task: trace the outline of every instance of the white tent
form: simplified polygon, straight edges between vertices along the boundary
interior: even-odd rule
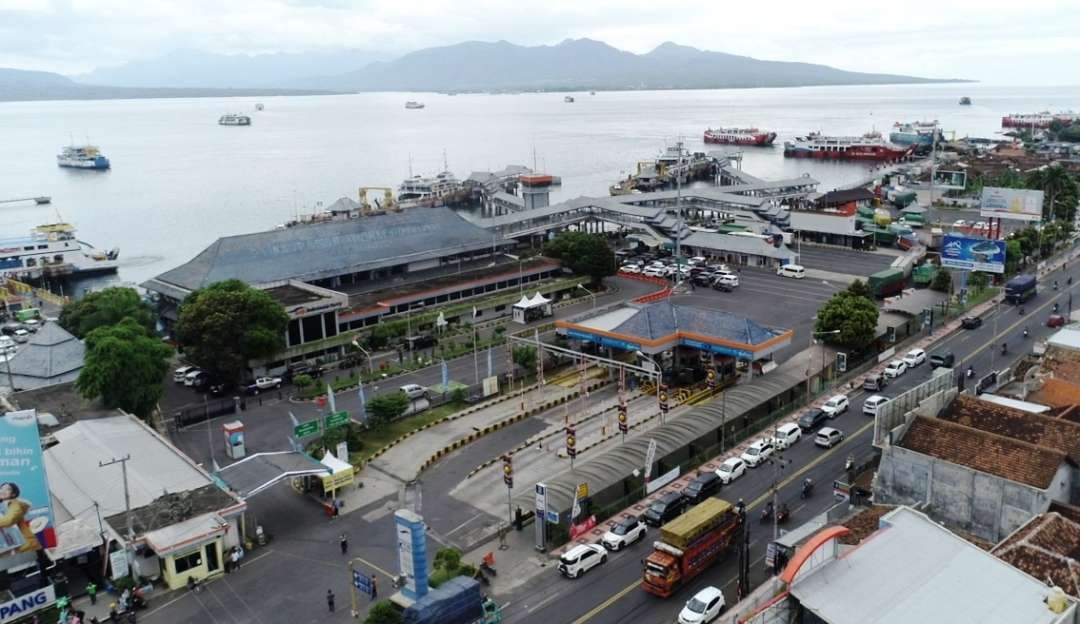
[[[551,302],[538,291],[537,291],[533,297],[529,297],[523,294],[520,300],[513,306],[512,313],[513,321],[522,324],[526,324],[540,318],[552,315]]]

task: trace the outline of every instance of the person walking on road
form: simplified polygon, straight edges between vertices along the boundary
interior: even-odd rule
[[[377,591],[376,576],[372,573],[371,582],[371,600],[374,601],[377,599]]]
[[[340,549],[342,555],[346,555],[348,551],[348,539],[346,533],[342,532],[340,536]]]
[[[96,605],[97,595],[97,587],[95,583],[91,580],[86,587],[86,593],[89,598],[91,605]]]
[[[328,589],[326,596],[326,599],[329,612],[333,613],[335,610],[335,597],[332,591]]]

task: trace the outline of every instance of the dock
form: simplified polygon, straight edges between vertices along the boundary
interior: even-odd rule
[[[6,199],[0,199],[0,204],[13,203],[17,203],[33,201],[36,205],[43,205],[51,203],[51,196],[44,196],[29,197]]]

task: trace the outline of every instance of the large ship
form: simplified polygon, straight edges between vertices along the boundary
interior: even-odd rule
[[[1080,120],[1080,114],[1069,112],[1064,112],[1053,114],[1047,111],[1031,114],[1012,114],[1002,117],[1001,123],[1001,127],[1032,128],[1044,129],[1049,127],[1053,122],[1057,121],[1065,125],[1069,125]]]
[[[61,167],[75,168],[97,170],[106,170],[110,168],[110,162],[108,158],[103,155],[98,147],[90,145],[78,146],[73,145],[64,148],[61,154],[57,155],[57,164]]]
[[[408,101],[404,104],[406,109],[421,109],[425,108],[425,104],[421,102],[415,101]]]
[[[220,117],[218,121],[219,125],[234,126],[251,126],[251,119],[249,116],[241,114],[225,114]]]
[[[918,148],[930,148],[933,144],[935,132],[939,141],[944,139],[935,122],[918,121],[904,123],[898,122],[894,124],[894,129],[889,135],[889,141],[894,144],[900,146],[914,145]]]
[[[752,146],[767,146],[772,145],[778,135],[774,132],[763,131],[757,128],[725,128],[713,129],[709,128],[704,133],[704,142],[707,143]]]
[[[843,136],[826,136],[819,133],[812,133],[784,143],[784,156],[789,157],[801,157],[822,159],[889,161],[902,159],[914,151],[914,145],[900,146],[884,141],[880,133],[872,132],[859,137]]]
[[[25,279],[108,272],[113,272],[117,270],[119,249],[106,251],[100,250],[87,243],[77,240],[74,226],[67,223],[52,223],[33,228],[29,237],[0,239],[0,277],[11,277]]]
[[[470,195],[461,182],[449,171],[443,171],[433,178],[416,175],[406,179],[399,185],[397,201],[401,207],[406,208],[416,206],[441,206],[456,203]]]

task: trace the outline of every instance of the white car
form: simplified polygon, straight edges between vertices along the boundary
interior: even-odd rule
[[[264,390],[278,388],[282,385],[282,378],[278,377],[261,377],[255,379],[254,384],[255,387],[260,390]]]
[[[645,269],[642,272],[643,275],[651,277],[665,277],[666,272],[664,267],[650,266]]]
[[[962,219],[957,219],[959,220],[954,221],[952,225],[952,227],[957,228],[965,227],[968,225],[966,221]]]
[[[848,398],[844,395],[836,395],[828,399],[821,409],[830,419],[834,418],[847,411],[849,404]]]
[[[427,389],[419,384],[407,384],[400,387],[399,390],[405,394],[410,400],[413,400],[427,397]]]
[[[741,458],[733,457],[725,460],[716,471],[717,475],[725,485],[729,484],[736,479],[742,476],[746,471],[746,464]]]
[[[753,443],[741,454],[740,458],[750,467],[756,467],[761,464],[773,454],[774,448],[771,440],[767,438],[762,438]]]
[[[15,331],[12,337],[15,342],[20,343],[24,343],[28,342],[30,333],[25,329],[20,328]]]
[[[777,428],[773,439],[773,444],[777,450],[783,450],[791,447],[801,439],[802,429],[795,423],[787,423]]]
[[[876,417],[881,406],[888,402],[889,398],[879,395],[873,395],[864,401],[862,409],[863,413],[872,416]]]
[[[818,431],[813,444],[826,448],[831,448],[844,440],[844,436],[843,432],[837,429],[829,427],[824,427]]]
[[[679,624],[703,624],[714,621],[722,612],[725,607],[725,599],[721,590],[710,585],[696,593],[686,604],[679,614],[678,619]]]
[[[635,264],[628,264],[621,267],[620,270],[621,272],[631,274],[640,274],[642,271],[641,267]]]
[[[907,364],[902,360],[892,360],[884,370],[884,373],[887,378],[894,379],[904,374],[907,370]]]
[[[739,281],[737,276],[733,274],[722,274],[715,277],[716,281],[731,287],[739,287]]]
[[[925,362],[927,358],[927,354],[924,350],[916,348],[909,351],[902,359],[908,368],[913,368]]]
[[[602,546],[595,544],[582,544],[572,548],[561,556],[557,567],[558,571],[569,578],[575,579],[594,567],[606,562],[607,558],[606,550]]]
[[[639,517],[631,516],[620,521],[613,525],[611,529],[606,532],[600,540],[602,545],[609,550],[613,551],[617,551],[644,538],[647,531],[647,525]]]

